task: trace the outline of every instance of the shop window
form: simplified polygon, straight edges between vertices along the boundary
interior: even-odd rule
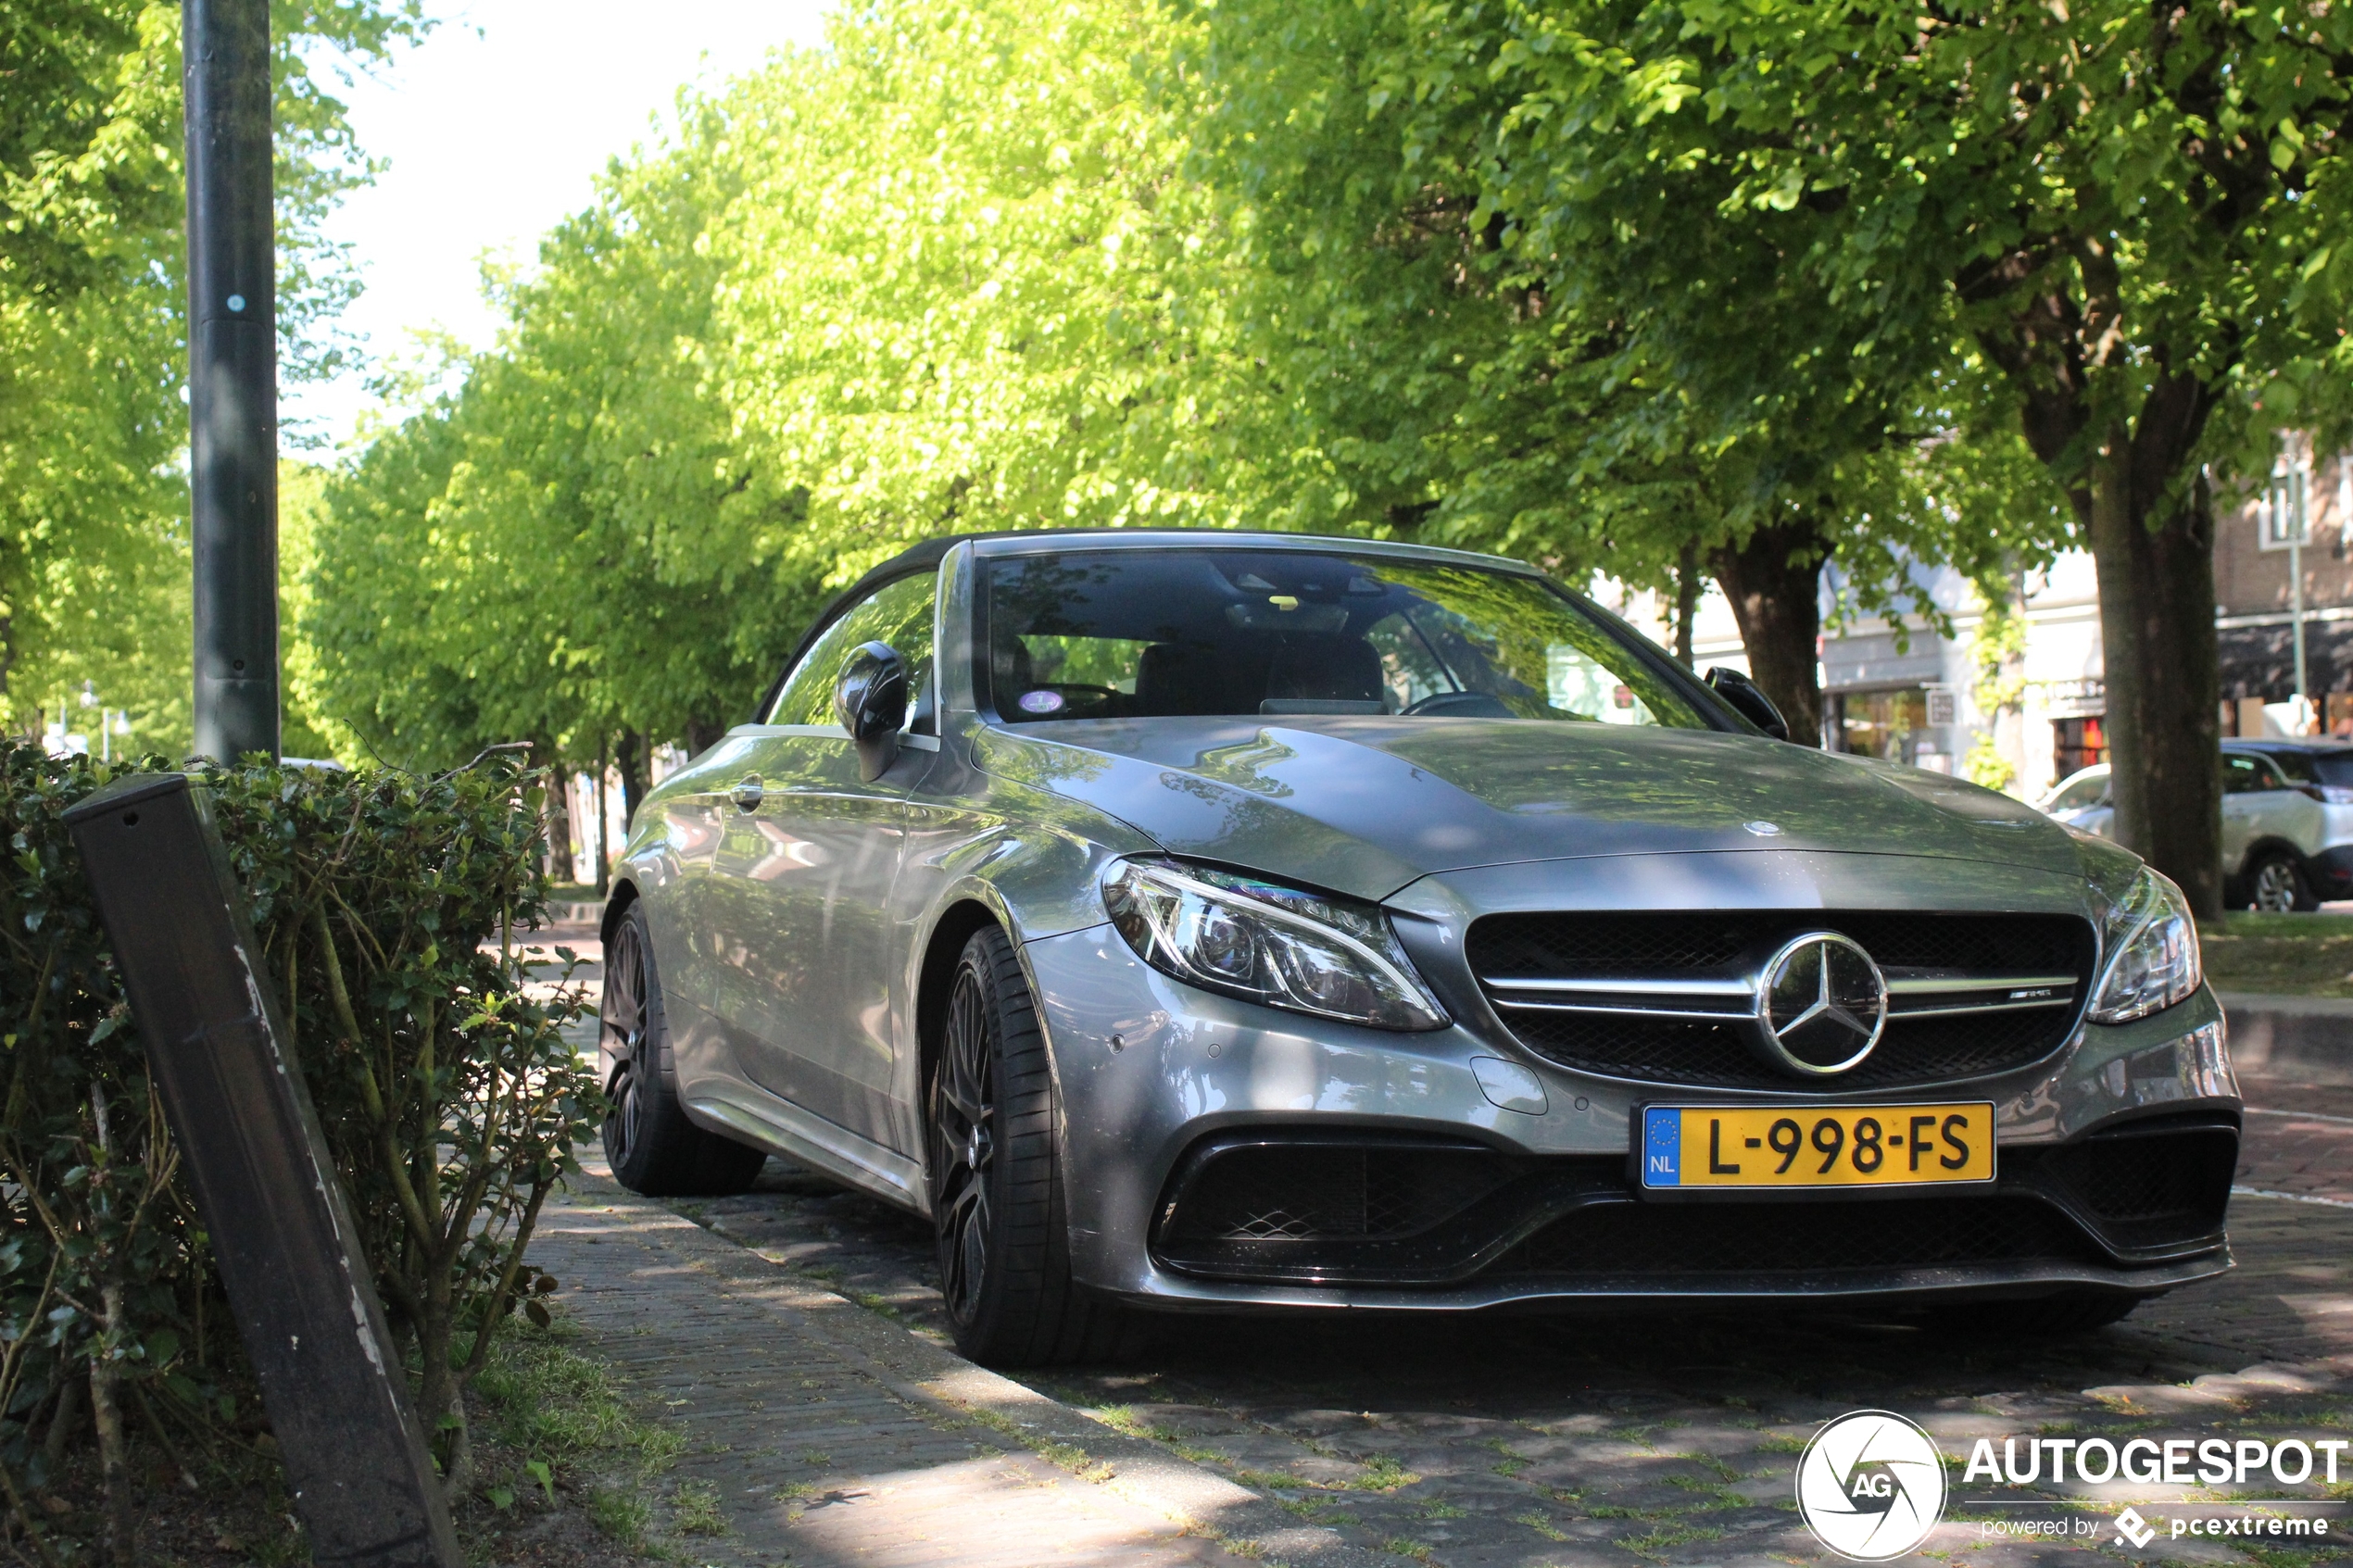
[[[2085,767],[2108,762],[2108,751],[2101,714],[2082,717],[2057,719],[2053,721],[2055,746],[2055,778],[2064,779]]]
[[[1929,694],[1919,686],[1892,690],[1832,694],[1831,700],[1834,719],[1833,738],[1838,750],[1909,764],[1917,762],[1924,740],[1929,740]]]

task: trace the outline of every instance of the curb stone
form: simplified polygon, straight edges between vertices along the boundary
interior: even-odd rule
[[[1357,1548],[1334,1530],[1295,1519],[1274,1501],[1150,1442],[1120,1432],[1089,1414],[972,1361],[655,1202],[625,1193],[604,1173],[590,1168],[553,1205],[626,1213],[652,1243],[698,1271],[740,1287],[735,1293],[794,1313],[806,1332],[828,1346],[844,1361],[906,1402],[983,1425],[1079,1477],[1240,1555],[1305,1568],[1396,1568],[1397,1558]]]

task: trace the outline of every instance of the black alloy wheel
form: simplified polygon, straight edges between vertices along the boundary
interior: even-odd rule
[[[961,968],[950,1002],[933,1093],[933,1185],[943,1294],[951,1315],[960,1323],[971,1322],[979,1309],[981,1284],[987,1274],[991,1212],[989,1191],[994,1173],[997,1105],[994,1042],[983,1012],[988,1003],[981,985],[968,968]]]
[[[941,1026],[927,1093],[927,1167],[943,1296],[958,1349],[975,1362],[1002,1367],[1114,1359],[1133,1352],[1141,1330],[1137,1315],[1084,1289],[1072,1279],[1058,1111],[1047,1044],[1019,958],[1003,932],[990,925],[970,937],[959,958]]]
[[[765,1153],[694,1125],[679,1102],[663,1006],[642,903],[630,905],[608,946],[599,1017],[603,1045],[613,1053],[614,1064],[607,1083],[608,1110],[602,1127],[603,1145],[611,1172],[626,1189],[647,1196],[725,1196],[748,1191],[765,1161]]]
[[[2301,870],[2293,857],[2280,850],[2267,853],[2250,871],[2248,880],[2252,908],[2262,912],[2302,912],[2318,909],[2318,900],[2313,897]]]

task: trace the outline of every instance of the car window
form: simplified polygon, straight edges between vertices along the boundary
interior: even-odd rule
[[[2313,759],[2318,780],[2322,784],[2341,787],[2353,786],[2353,750],[2340,750],[2320,754]]]
[[[890,582],[833,621],[793,668],[766,720],[772,724],[835,726],[834,692],[843,662],[853,648],[871,640],[888,644],[908,664],[910,697],[923,690],[932,660],[933,610],[936,573],[925,573]]]
[[[1088,551],[1006,558],[988,563],[986,592],[988,701],[1007,721],[1184,715],[1378,714],[1538,719],[1703,729],[1707,721],[1655,666],[1572,599],[1529,575],[1444,563],[1305,551],[1188,549]]]
[[[2092,807],[2102,798],[2108,786],[2108,779],[2104,775],[2080,779],[2066,787],[2053,801],[2049,809],[2054,811],[2070,810]]]
[[[2316,784],[2320,782],[2311,755],[2302,751],[2284,751],[2267,754],[2267,759],[2284,778],[2289,787],[2301,784]]]
[[[2226,795],[2261,792],[2284,787],[2262,759],[2246,753],[2226,753],[2224,757],[2224,791]]]

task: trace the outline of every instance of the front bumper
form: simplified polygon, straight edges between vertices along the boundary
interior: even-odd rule
[[[2126,1027],[2082,1027],[2059,1053],[2020,1073],[1925,1091],[1926,1098],[1994,1100],[2002,1178],[1994,1193],[1969,1197],[1830,1194],[1768,1200],[1642,1200],[1631,1185],[1629,1125],[1643,1101],[1757,1103],[1763,1094],[1658,1088],[1567,1071],[1460,1023],[1424,1035],[1396,1035],[1284,1013],[1188,988],[1151,970],[1105,925],[1030,942],[1022,951],[1044,1012],[1062,1098],[1071,1250],[1076,1277],[1096,1290],[1169,1308],[1339,1307],[1427,1310],[1550,1302],[2033,1295],[2072,1286],[2149,1294],[2222,1272],[2231,1263],[2221,1227],[2240,1110],[2211,992]],[[1280,1191],[1282,1182],[1307,1183],[1356,1220],[1322,1230]],[[1487,1078],[1541,1085],[1534,1098],[1481,1088],[1479,1060],[1513,1065]],[[1911,1103],[1925,1097],[1915,1088],[1842,1094],[1837,1103]]]

